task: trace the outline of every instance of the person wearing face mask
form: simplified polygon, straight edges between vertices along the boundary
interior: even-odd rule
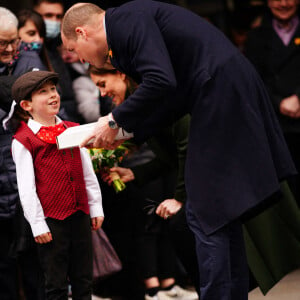
[[[43,18],[45,23],[46,29],[46,37],[49,39],[53,39],[58,37],[60,33],[61,21],[64,13],[64,9],[63,2],[59,0],[36,0],[34,4],[34,10],[38,12]]]
[[[46,32],[47,38],[56,38],[60,33],[60,28],[61,22],[59,21],[47,19],[45,19],[46,28]]]
[[[45,38],[46,34],[45,24],[41,15],[34,11],[29,9],[25,9],[18,12],[17,16],[19,23],[18,27],[18,31],[21,42],[19,48],[20,51],[34,51],[38,53],[43,63],[48,71],[52,71],[53,69],[49,60],[44,43]]]
[[[60,55],[58,49],[61,44],[60,32],[61,22],[64,12],[63,0],[33,0],[33,6],[34,10],[41,15],[45,23],[46,34],[44,43],[47,51],[46,51],[49,58],[52,70],[59,74],[59,80],[58,84],[61,95],[61,109],[66,116],[64,119],[80,123],[84,122],[78,111],[72,86],[72,79],[66,65]]]

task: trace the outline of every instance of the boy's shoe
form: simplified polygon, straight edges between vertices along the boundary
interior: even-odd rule
[[[198,295],[195,291],[189,290],[184,289],[177,285],[175,285],[171,290],[165,291],[159,291],[157,295],[158,295],[158,300],[170,300],[174,299],[179,300],[199,300]]]
[[[157,294],[153,296],[151,296],[147,294],[145,294],[145,300],[159,300],[158,296],[157,295]]]

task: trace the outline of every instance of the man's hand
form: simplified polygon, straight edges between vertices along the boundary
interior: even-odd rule
[[[280,111],[282,114],[292,118],[299,118],[300,116],[300,103],[299,99],[296,95],[292,95],[292,96],[285,98],[281,101],[280,106]]]
[[[91,139],[95,138],[94,143],[93,141],[92,147],[97,148],[114,149],[124,141],[115,141],[115,138],[117,134],[119,129],[113,129],[108,126],[108,116],[104,116],[99,118],[97,123],[92,134],[91,135],[87,137],[81,142],[80,147],[84,147],[85,146],[90,147],[92,146],[87,144]]]
[[[156,214],[165,219],[174,215],[180,210],[183,204],[175,199],[166,199],[158,206],[156,210]]]
[[[46,232],[48,233],[45,233],[35,237],[35,242],[40,244],[44,244],[52,241],[52,234],[50,232]]]
[[[92,230],[97,230],[101,227],[104,220],[104,217],[99,217],[101,216],[97,217],[91,218],[91,224]]]

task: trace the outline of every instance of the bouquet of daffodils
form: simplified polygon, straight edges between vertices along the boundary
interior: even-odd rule
[[[130,151],[129,144],[128,142],[124,142],[124,143],[113,150],[109,150],[102,148],[93,148],[89,149],[89,151],[95,173],[103,172],[109,174],[112,179],[114,189],[117,193],[125,189],[126,185],[124,183],[120,178],[118,172],[110,172],[110,168],[117,166]]]

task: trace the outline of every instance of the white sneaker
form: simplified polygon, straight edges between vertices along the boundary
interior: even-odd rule
[[[147,294],[145,294],[145,300],[159,300],[158,296],[157,295],[157,294],[153,296],[151,296]]]
[[[104,298],[94,295],[92,295],[92,300],[113,300],[110,298]]]
[[[189,290],[184,289],[177,285],[175,285],[171,290],[165,291],[159,291],[157,295],[158,295],[158,300],[169,300],[173,299],[180,300],[199,300],[198,295],[195,291]]]

